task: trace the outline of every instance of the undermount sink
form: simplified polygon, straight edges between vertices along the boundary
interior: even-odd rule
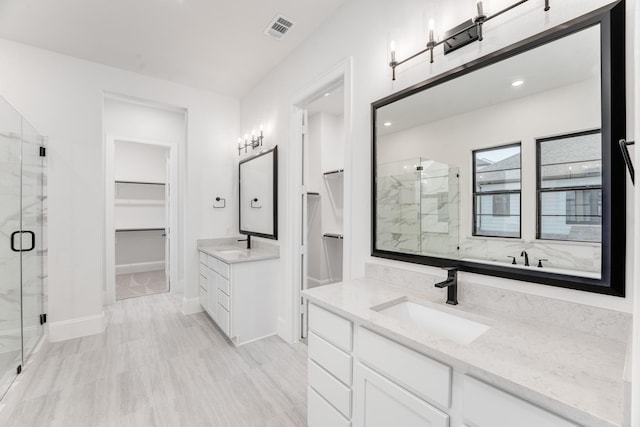
[[[248,250],[246,249],[228,249],[224,250],[219,250],[220,253],[227,255],[229,255],[248,256]]]
[[[488,330],[490,326],[452,314],[432,308],[426,306],[403,297],[371,308],[373,310],[402,322],[406,322],[423,330],[431,334],[446,338],[461,344],[468,344],[472,342]]]

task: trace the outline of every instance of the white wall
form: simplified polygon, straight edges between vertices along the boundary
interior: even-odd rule
[[[387,0],[353,0],[344,4],[318,31],[244,96],[241,102],[241,122],[243,127],[251,127],[253,123],[270,122],[269,139],[278,141],[281,152],[280,160],[281,182],[287,182],[289,131],[289,123],[292,99],[338,63],[349,57],[353,59],[352,122],[344,127],[350,126],[352,163],[344,166],[351,172],[352,186],[345,190],[351,203],[352,217],[344,219],[351,222],[351,277],[364,276],[364,263],[370,259],[370,207],[371,203],[370,172],[371,139],[370,103],[390,94],[576,17],[609,3],[609,0],[566,0],[552,2],[550,12],[544,13],[542,1],[531,1],[485,25],[485,37],[483,43],[475,43],[444,57],[440,51],[436,52],[434,64],[429,64],[427,56],[398,67],[397,81],[391,82],[388,45],[392,39],[396,41],[398,59],[404,58],[424,48],[428,20],[433,17],[440,32],[461,23],[474,14],[474,2],[461,1]],[[631,312],[631,300],[576,291],[510,281],[501,281],[488,278],[491,284],[533,293]],[[294,287],[294,283],[282,283],[280,318],[293,322],[293,301],[287,301],[285,289]],[[284,226],[290,219],[288,213],[280,210],[281,243],[292,244]],[[507,0],[493,0],[485,9],[490,13],[511,3]],[[285,184],[280,186],[280,204],[285,207],[288,202]],[[630,243],[627,255],[629,260],[634,259]],[[635,118],[629,111],[628,123],[633,124]],[[628,58],[633,58],[630,48]],[[630,278],[633,270],[628,267]],[[628,75],[633,76],[631,68]]]
[[[211,205],[216,194],[233,201],[237,152],[233,149],[238,132],[238,101],[232,98],[116,69],[0,39],[0,55],[5,65],[0,68],[0,93],[11,103],[44,135],[48,137],[49,211],[49,314],[50,340],[58,340],[100,332],[103,328],[103,293],[104,274],[102,257],[104,246],[104,174],[102,113],[104,92],[117,93],[183,108],[189,113],[186,135],[188,147],[181,162],[189,167],[182,168],[183,202],[187,209],[183,223],[186,244],[182,251],[185,269],[181,276],[185,283],[185,309],[197,310],[198,268],[196,239],[226,234],[229,224],[237,223],[237,210],[232,207],[214,210]]]

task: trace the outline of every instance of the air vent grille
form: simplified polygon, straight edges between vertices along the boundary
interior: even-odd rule
[[[293,27],[294,25],[293,21],[286,17],[282,15],[278,14],[274,18],[266,29],[265,28],[264,34],[272,38],[279,40],[283,38]]]

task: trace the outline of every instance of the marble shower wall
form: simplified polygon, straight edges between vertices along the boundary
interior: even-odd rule
[[[403,161],[380,164],[377,169],[377,227],[376,248],[383,250],[443,257],[458,257],[459,209],[458,168],[428,160],[417,158]]]

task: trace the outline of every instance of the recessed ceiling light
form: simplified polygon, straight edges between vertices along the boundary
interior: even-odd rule
[[[324,97],[328,97],[330,94],[330,92],[328,92],[324,94]]]
[[[522,85],[523,83],[524,85],[524,80],[516,80],[511,83],[511,84],[513,87],[517,87]]]
[[[387,127],[391,126],[393,124],[390,122],[384,122],[383,125]]]

